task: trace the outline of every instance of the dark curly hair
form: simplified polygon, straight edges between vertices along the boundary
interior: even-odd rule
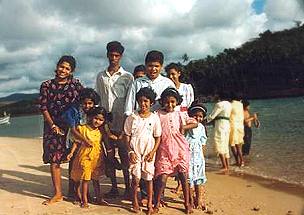
[[[93,104],[98,105],[100,101],[100,97],[96,91],[94,89],[90,88],[83,88],[80,93],[80,102],[82,102],[86,99],[90,99],[95,103]]]
[[[90,118],[91,118],[99,114],[103,115],[105,119],[105,123],[110,121],[111,119],[111,114],[107,112],[105,108],[101,107],[95,107],[91,109],[87,112],[87,116]]]
[[[172,87],[170,87],[166,88],[162,93],[161,96],[160,101],[163,107],[166,98],[171,96],[176,98],[177,102],[177,105],[180,105],[181,104],[183,100],[182,97],[176,89]]]
[[[141,88],[136,94],[136,101],[138,101],[140,97],[144,96],[145,97],[149,99],[152,105],[153,104],[155,103],[156,96],[157,96],[155,92],[154,92],[152,88],[148,87],[143,87],[145,88]]]

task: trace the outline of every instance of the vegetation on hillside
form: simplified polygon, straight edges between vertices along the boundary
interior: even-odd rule
[[[241,47],[233,49],[225,49],[220,53],[215,56],[208,56],[203,59],[190,61],[184,68],[186,77],[194,84],[196,90],[196,94],[205,96],[209,95],[213,95],[218,91],[222,90],[227,91],[237,91],[250,98],[260,98],[288,96],[304,95],[304,25],[291,29],[277,32],[272,32],[268,30],[260,34],[259,37],[243,44]]]

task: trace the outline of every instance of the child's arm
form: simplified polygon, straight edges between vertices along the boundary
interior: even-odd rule
[[[72,134],[75,138],[76,139],[80,141],[82,143],[89,147],[92,147],[93,145],[90,140],[86,138],[81,134],[80,133],[76,127],[71,127],[73,128],[70,128]]]
[[[197,128],[198,127],[198,123],[196,122],[197,123],[192,122],[194,123],[187,123],[187,124],[182,126],[183,130],[186,131],[190,129]]]
[[[159,146],[160,142],[160,137],[154,137],[155,141],[155,144],[151,152],[150,152],[145,156],[144,160],[148,162],[151,162],[152,161],[155,154]]]
[[[136,154],[131,147],[130,144],[131,137],[125,134],[123,138],[124,140],[125,145],[126,145],[129,157],[130,163],[133,164],[137,162],[138,158]]]
[[[72,158],[77,147],[77,143],[75,141],[73,144],[70,152],[67,156],[67,160],[70,161],[71,157]]]
[[[247,124],[251,122],[252,121],[258,120],[257,119],[257,114],[255,114],[251,115],[249,111],[244,111],[244,120],[245,124]]]
[[[186,117],[188,117],[186,122],[182,124],[184,125],[182,125],[180,131],[183,135],[185,132],[185,131],[195,128],[199,127],[198,126],[198,123],[195,119],[188,116]],[[184,122],[184,120],[181,121]]]

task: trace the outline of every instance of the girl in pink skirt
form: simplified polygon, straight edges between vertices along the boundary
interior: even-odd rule
[[[176,106],[181,104],[182,98],[175,88],[166,88],[161,95],[161,101],[162,109],[158,111],[158,113],[161,123],[162,130],[161,141],[157,153],[155,168],[155,177],[157,177],[159,187],[156,194],[155,212],[158,212],[160,204],[160,199],[166,185],[167,177],[177,173],[182,185],[184,198],[185,212],[187,214],[193,212],[189,202],[189,187],[187,182],[190,156],[189,145],[184,136],[184,131],[198,126],[195,119],[190,118],[185,114],[175,110]]]

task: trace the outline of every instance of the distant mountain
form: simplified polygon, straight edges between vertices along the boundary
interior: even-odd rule
[[[0,98],[0,102],[16,102],[24,100],[25,101],[29,101],[37,99],[39,94],[37,93],[30,94],[18,93],[14,93],[16,94],[12,94],[6,97],[4,97]]]

